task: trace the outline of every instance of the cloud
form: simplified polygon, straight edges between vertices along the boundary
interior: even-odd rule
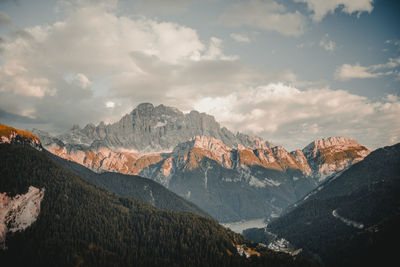
[[[231,32],[230,37],[234,40],[238,42],[247,43],[249,43],[251,41],[249,37],[245,35],[242,34],[232,33]]]
[[[356,78],[360,79],[367,78],[376,78],[388,75],[396,74],[397,72],[392,70],[400,66],[400,57],[396,58],[389,58],[386,63],[367,66],[362,66],[358,63],[353,65],[349,64],[344,64],[337,68],[335,74],[335,78],[343,81]]]
[[[320,47],[324,48],[327,51],[332,53],[332,52],[336,50],[337,46],[335,42],[332,40],[330,38],[328,34],[326,34],[320,41],[319,43]]]
[[[310,11],[312,11],[312,19],[317,22],[321,21],[327,14],[336,12],[334,10],[339,10],[344,13],[350,14],[357,13],[358,18],[362,12],[366,12],[371,13],[373,9],[373,0],[293,0],[296,2],[301,3],[305,3]]]
[[[63,130],[75,124],[97,123],[101,121],[112,122],[129,112],[139,103],[144,102],[174,106],[182,110],[198,109],[209,112],[231,129],[257,134],[274,142],[293,148],[298,148],[315,138],[336,135],[351,136],[372,147],[385,144],[400,134],[398,130],[399,101],[397,97],[391,96],[372,103],[365,98],[342,90],[312,89],[302,91],[294,87],[283,85],[280,81],[300,84],[295,74],[289,69],[270,72],[246,65],[239,57],[225,53],[223,40],[217,37],[202,39],[196,30],[177,23],[154,20],[143,17],[118,15],[116,6],[108,5],[79,4],[70,6],[63,19],[52,24],[40,25],[22,29],[25,34],[12,34],[4,38],[0,76],[0,107],[9,113],[30,118],[32,123],[45,122],[48,129]],[[366,67],[368,72],[375,73],[393,70],[398,64],[398,59],[390,59],[385,63]],[[278,18],[289,13],[282,6],[269,2],[274,7],[280,9]],[[270,27],[287,27],[285,23]],[[261,1],[252,1],[253,6]],[[44,129],[43,123],[39,127]]]
[[[82,88],[86,88],[90,86],[92,83],[84,74],[80,73],[79,72],[76,76],[75,80],[79,87],[80,86]]]
[[[22,115],[23,110],[30,110],[32,117],[48,122],[58,129],[62,130],[74,124],[84,124],[89,122],[112,121],[120,118],[123,113],[130,112],[138,103],[145,102],[161,103],[187,110],[191,109],[193,101],[206,95],[213,96],[220,96],[228,93],[232,90],[240,90],[259,81],[287,81],[295,79],[295,75],[289,70],[279,70],[268,72],[247,66],[236,55],[228,55],[224,52],[222,40],[216,37],[205,40],[201,40],[196,30],[176,23],[152,20],[144,17],[128,17],[116,14],[118,9],[111,4],[86,4],[82,1],[75,5],[75,1],[65,0],[58,8],[67,8],[64,19],[51,24],[33,26],[21,30],[27,34],[21,35],[10,34],[3,42],[2,63],[0,67],[0,107],[15,114]],[[112,108],[106,108],[104,104],[110,101],[117,104]]]
[[[306,23],[306,19],[302,14],[297,11],[293,12],[289,12],[286,7],[273,1],[264,2],[259,0],[250,0],[252,1],[240,2],[232,5],[223,12],[220,17],[220,21],[226,25],[233,27],[248,26],[268,31],[274,31],[287,36],[298,36],[302,34]]]
[[[243,131],[264,137],[277,144],[282,144],[291,149],[298,149],[300,144],[305,145],[315,139],[328,136],[346,136],[353,137],[360,142],[372,148],[378,147],[384,144],[392,144],[393,137],[400,136],[400,100],[397,96],[389,95],[379,101],[371,102],[367,98],[353,94],[343,90],[318,89],[302,90],[280,83],[272,83],[267,85],[249,88],[245,91],[237,91],[222,97],[206,97],[198,101],[195,105],[195,109],[212,114],[224,125],[234,130]]]
[[[36,97],[41,98],[46,94],[53,94],[54,92],[50,86],[50,82],[47,78],[43,77],[38,77],[31,74],[28,69],[21,64],[17,61],[11,61],[6,62],[8,63],[0,67],[0,92],[5,92],[9,91],[19,95]]]
[[[349,64],[343,64],[343,65],[339,67],[336,71],[335,75],[336,79],[343,80],[347,80],[355,78],[363,79],[364,78],[375,78],[379,77],[383,75],[382,73],[372,73],[368,67],[361,66],[358,64],[353,65]]]

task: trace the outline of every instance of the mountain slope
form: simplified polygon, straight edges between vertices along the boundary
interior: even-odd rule
[[[171,152],[142,155],[129,152],[115,152],[108,148],[99,148],[95,151],[81,150],[68,150],[68,146],[56,149],[54,144],[47,148],[53,153],[97,170],[106,169],[132,174],[137,174],[157,181],[179,195],[194,203],[218,220],[225,222],[280,215],[281,210],[293,203],[310,191],[318,184],[318,180],[311,176],[312,172],[319,173],[317,168],[315,172],[309,167],[307,158],[299,151],[290,153],[280,146],[273,146],[269,147],[262,143],[258,143],[258,147],[246,147],[242,145],[232,147],[215,138],[203,136],[196,136],[187,141],[179,144]],[[354,157],[347,150],[356,148],[364,152],[368,150],[353,141],[350,146],[346,145],[347,139],[342,138],[333,145],[325,145],[324,150],[320,149],[312,155],[317,155],[318,159],[323,158],[336,158],[336,154],[345,154],[350,156],[339,158],[335,161],[339,167],[329,169],[329,171],[339,170],[361,158],[356,152]],[[330,155],[327,151],[334,151]],[[335,138],[327,138],[328,141]]]
[[[261,251],[261,256],[253,260],[238,256],[233,245],[245,242],[242,237],[231,232],[220,226],[213,220],[187,213],[180,213],[161,211],[134,199],[123,198],[87,183],[74,173],[66,170],[43,153],[27,147],[5,144],[0,144],[0,190],[11,197],[17,194],[25,194],[31,186],[44,191],[44,196],[40,204],[40,211],[35,221],[23,231],[10,232],[6,233],[5,250],[0,249],[0,260],[16,266],[36,265],[51,266],[69,266],[73,265],[98,266],[238,266],[252,264],[265,264],[294,266],[299,262],[288,256]]]
[[[149,179],[138,176],[119,174],[121,173],[109,173],[111,172],[96,173],[79,164],[58,157],[48,152],[45,152],[49,157],[53,159],[62,166],[67,169],[78,175],[90,183],[101,186],[112,192],[124,197],[132,197],[152,205],[156,208],[184,212],[192,212],[201,216],[209,217],[209,215],[192,203],[175,194],[159,184]]]
[[[259,234],[264,235],[267,242],[271,237],[270,232],[286,239],[295,246],[303,249],[306,254],[319,259],[328,266],[335,266],[352,265],[356,262],[364,261],[368,263],[374,262],[379,265],[396,255],[387,245],[392,241],[398,241],[400,231],[393,228],[393,222],[398,221],[400,214],[400,144],[379,149],[373,152],[362,161],[339,174],[333,176],[289,209],[286,214],[269,224],[267,229],[253,230],[246,233],[250,237]],[[373,252],[366,256],[365,251]]]

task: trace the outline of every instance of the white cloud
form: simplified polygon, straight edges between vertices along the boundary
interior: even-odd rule
[[[79,87],[83,89],[85,89],[91,86],[92,84],[92,83],[86,75],[81,73],[78,73],[74,74],[69,74],[65,75],[65,79],[69,84],[78,86]]]
[[[349,64],[343,64],[343,65],[339,67],[336,71],[335,75],[336,79],[345,80],[347,80],[355,78],[376,78],[382,75],[381,73],[372,73],[368,67],[361,66],[358,64],[353,65]]]
[[[285,81],[296,82],[296,75],[289,70],[278,70],[270,73],[245,65],[236,55],[227,55],[223,48],[223,41],[215,36],[203,41],[194,29],[175,23],[158,21],[142,17],[128,17],[119,15],[107,5],[82,5],[72,7],[63,20],[49,25],[41,25],[24,29],[29,36],[11,36],[4,42],[0,75],[0,107],[10,113],[29,116],[40,121],[45,121],[62,130],[76,123],[98,122],[102,120],[110,122],[120,118],[122,114],[130,112],[139,102],[150,102],[178,107],[182,110],[198,109],[209,112],[231,129],[256,133],[274,142],[298,148],[299,143],[306,143],[315,138],[331,135],[351,136],[370,146],[385,144],[400,134],[398,130],[399,100],[394,96],[371,103],[365,98],[342,91],[335,91],[327,89],[302,91],[276,82]],[[296,35],[302,32],[304,18],[300,16],[302,23],[293,23],[291,15],[295,17],[300,14],[287,12],[283,6],[271,2],[264,5],[259,1],[251,1],[250,5],[261,3],[263,8],[272,7],[272,11],[266,10],[267,21],[256,11],[254,16],[260,16],[261,24],[269,22],[270,26],[264,25],[265,29]],[[385,63],[371,66],[365,71],[375,73],[398,64],[398,59],[392,59]],[[245,14],[247,23],[239,24],[253,26],[254,20],[247,18],[252,14]],[[284,23],[287,14],[289,23]]]
[[[240,2],[232,5],[225,10],[220,17],[221,21],[228,26],[237,27],[245,25],[269,31],[274,31],[287,36],[298,36],[302,34],[306,23],[306,19],[302,14],[297,11],[293,12],[289,12],[286,7],[273,1],[264,2],[259,0],[250,0],[252,1]]]
[[[238,41],[236,42],[249,43],[251,41],[249,37],[245,35],[236,33],[231,33],[230,36],[233,40]]]
[[[349,14],[357,13],[358,17],[362,12],[366,12],[371,13],[373,9],[373,0],[293,0],[296,2],[306,3],[309,10],[313,12],[312,19],[317,22],[321,21],[328,13],[334,13],[338,8],[342,12]]]
[[[86,88],[90,86],[92,83],[84,74],[80,73],[79,72],[76,76],[76,81],[78,85],[82,88]]]
[[[335,42],[332,40],[330,38],[328,34],[326,34],[320,41],[319,43],[320,47],[324,48],[327,51],[332,53],[332,52],[336,50],[337,46]]]
[[[29,96],[41,98],[46,94],[54,94],[54,90],[50,89],[50,81],[43,77],[30,73],[28,69],[18,60],[9,60],[4,66],[0,66],[0,92],[12,92],[18,95]]]
[[[122,113],[131,111],[136,104],[144,102],[162,103],[180,108],[184,110],[192,108],[191,104],[193,100],[205,95],[218,96],[254,83],[257,80],[287,81],[295,78],[291,70],[277,71],[269,73],[247,66],[234,55],[225,55],[223,48],[223,41],[215,36],[207,40],[201,40],[196,30],[174,23],[157,21],[143,17],[128,17],[115,14],[117,10],[113,5],[84,4],[81,0],[76,6],[74,1],[66,0],[59,7],[67,6],[68,10],[65,14],[65,19],[51,24],[34,26],[23,30],[30,36],[9,35],[3,44],[2,61],[0,68],[0,107],[12,113],[21,114],[21,110],[28,108],[33,111],[33,116],[61,128],[77,123],[96,122],[103,119],[108,121],[119,118]],[[106,109],[104,105],[111,98],[120,103],[111,109]]]
[[[373,148],[387,144],[392,144],[392,138],[400,135],[400,101],[397,96],[390,95],[380,101],[372,102],[365,97],[355,95],[343,90],[317,89],[300,91],[299,89],[280,83],[246,89],[246,91],[237,91],[223,97],[209,98],[204,98],[198,101],[194,107],[198,110],[212,114],[225,125],[232,129],[259,135],[278,144],[282,144],[291,149],[300,148],[299,143],[306,144],[314,139],[329,136],[347,136],[354,137],[360,142]]]
[[[397,72],[392,70],[400,65],[400,57],[396,58],[389,58],[386,63],[367,66],[362,66],[358,63],[353,65],[349,64],[344,64],[337,68],[335,74],[335,78],[339,80],[347,80],[355,78],[360,78],[358,79],[367,78],[376,78],[388,75],[396,74]]]

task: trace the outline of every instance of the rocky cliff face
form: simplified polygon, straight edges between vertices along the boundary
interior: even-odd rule
[[[235,135],[225,128],[221,128],[218,122],[215,121],[214,117],[206,114],[195,111],[185,114],[177,109],[161,105],[155,107],[149,103],[144,103],[137,106],[131,113],[127,114],[119,121],[115,123],[107,125],[100,123],[99,125],[89,124],[82,129],[78,126],[75,126],[70,130],[65,133],[54,138],[46,138],[46,146],[50,143],[60,142],[71,145],[79,145],[94,148],[105,146],[115,150],[121,148],[126,149],[135,150],[141,153],[148,153],[164,151],[172,151],[178,144],[186,141],[195,136],[205,136],[215,138],[230,146],[234,146],[241,144],[248,146],[255,145],[261,145],[266,146],[271,144],[258,138],[252,137],[242,134]],[[39,134],[46,136],[46,133],[38,131],[33,131]]]
[[[339,137],[331,137],[317,140],[316,140],[305,147],[302,151],[307,160],[312,171],[312,175],[318,179],[321,183],[327,177],[333,173],[341,170],[365,158],[370,152],[367,148],[361,145],[351,138]]]
[[[0,249],[6,249],[5,244],[6,236],[7,232],[15,232],[24,230],[37,220],[40,210],[40,204],[44,196],[44,189],[40,189],[30,186],[28,192],[25,194],[17,195],[13,197],[8,197],[6,193],[0,193]]]
[[[296,150],[290,153],[281,146],[265,145],[268,143],[258,140],[249,144],[253,146],[238,145],[233,148],[216,138],[204,136],[194,136],[187,141],[180,143],[170,152],[158,152],[147,154],[141,154],[135,150],[119,149],[113,149],[106,146],[95,147],[91,146],[64,144],[61,140],[53,141],[47,145],[46,149],[58,156],[81,164],[95,171],[114,171],[126,174],[143,175],[156,180],[168,187],[169,178],[177,168],[193,169],[198,167],[200,162],[205,158],[215,161],[224,168],[234,169],[243,168],[247,166],[257,166],[284,172],[288,170],[298,170],[305,176],[316,179],[318,183],[322,182],[326,177],[351,165],[361,160],[370,153],[368,149],[350,138],[332,137],[314,141],[302,150]],[[48,137],[44,136],[44,140]]]

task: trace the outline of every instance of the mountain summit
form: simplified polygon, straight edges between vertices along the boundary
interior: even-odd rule
[[[112,124],[106,125],[102,122],[96,126],[92,123],[87,125],[82,129],[76,126],[56,138],[66,144],[75,145],[80,145],[92,147],[99,147],[103,146],[115,149],[120,148],[135,150],[141,153],[147,153],[165,151],[172,151],[176,145],[186,141],[195,136],[203,136],[212,137],[220,140],[230,146],[236,146],[240,144],[248,146],[257,144],[259,142],[268,143],[259,139],[242,134],[235,135],[224,127],[221,128],[219,124],[213,116],[195,111],[185,114],[177,109],[163,105],[155,106],[149,103],[142,103],[135,108],[131,113],[125,115],[117,122]]]
[[[283,208],[295,201],[314,188],[328,176],[347,167],[368,155],[369,150],[352,139],[340,137],[332,137],[314,141],[303,149],[290,152],[281,146],[276,146],[258,137],[254,137],[239,133],[235,135],[227,129],[220,126],[212,116],[195,111],[185,114],[177,109],[161,105],[157,106],[147,103],[142,103],[116,123],[107,125],[100,123],[99,125],[89,124],[82,129],[76,126],[65,133],[55,137],[40,131],[35,131],[39,136],[46,149],[57,156],[79,163],[97,172],[110,171],[133,175],[140,175],[154,180],[196,204],[215,218],[222,221],[228,221],[264,217],[279,214]]]
[[[334,172],[340,170],[365,158],[370,152],[367,148],[361,145],[351,138],[341,137],[330,137],[317,140],[312,142],[301,151],[307,159],[314,176],[319,178],[319,181],[322,181],[328,176]]]

